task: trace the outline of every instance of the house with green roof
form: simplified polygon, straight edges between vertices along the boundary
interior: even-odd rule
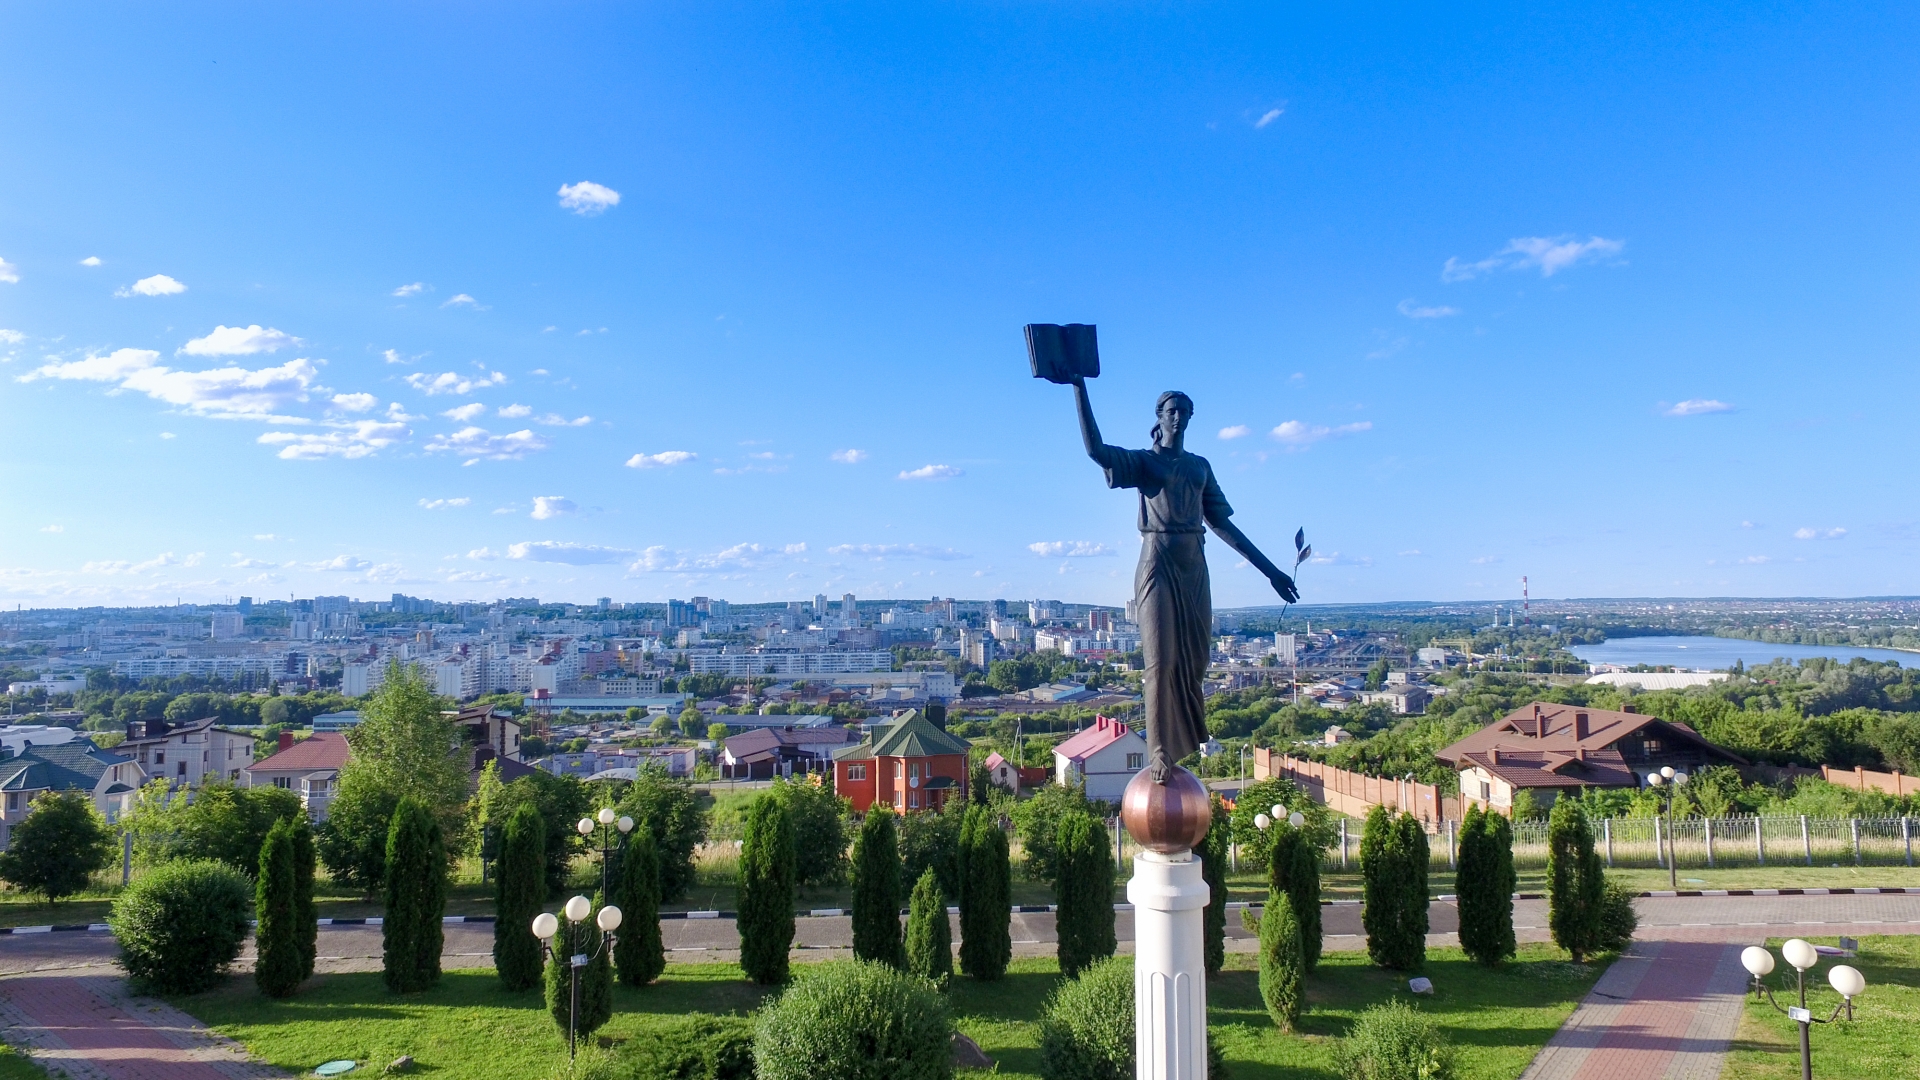
[[[863,813],[875,804],[889,806],[902,813],[943,808],[949,800],[967,798],[969,745],[917,710],[911,710],[890,721],[874,725],[868,738],[860,744],[833,752],[835,792],[850,800],[855,811]]]
[[[98,810],[111,821],[129,810],[147,774],[133,757],[100,748],[89,739],[81,738],[54,745],[29,745],[23,752],[0,759],[0,845],[2,851],[10,844],[12,828],[29,812],[33,799],[49,791],[86,791]]]

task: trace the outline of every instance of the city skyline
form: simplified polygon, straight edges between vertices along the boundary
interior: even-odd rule
[[[1190,449],[1210,458],[1246,532],[1278,561],[1301,526],[1319,553],[1301,572],[1303,602],[1466,601],[1566,597],[1920,595],[1920,519],[1876,475],[1906,447],[1886,402],[1915,391],[1913,147],[1883,136],[1920,111],[1910,72],[1915,13],[1892,5],[1755,12],[1318,12],[940,8],[914,12],[684,7],[488,13],[456,25],[428,12],[167,10],[81,24],[54,7],[0,14],[9,168],[0,181],[0,466],[6,487],[0,604],[59,607],[326,595],[651,602],[703,593],[743,603],[800,598],[1046,597],[1118,606],[1132,591],[1134,494],[1108,490],[1080,448],[1067,392],[1029,377],[1019,329],[1027,321],[1097,322],[1106,372],[1090,389],[1108,441],[1144,446],[1155,394],[1178,386],[1198,403]],[[1217,608],[1272,604],[1261,577],[1211,543]]]

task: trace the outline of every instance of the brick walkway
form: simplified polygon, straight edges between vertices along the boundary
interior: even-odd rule
[[[186,1014],[154,1000],[130,996],[122,979],[109,975],[27,975],[0,980],[0,1017],[6,1041],[28,1049],[34,1061],[54,1075],[79,1080],[264,1080],[285,1075],[270,1067],[250,1060],[243,1046],[210,1032]]]
[[[1527,1070],[1521,1080],[1713,1080],[1718,1076],[1726,1049],[1738,1026],[1746,977],[1738,959],[1741,946],[1716,942],[1639,941],[1603,975],[1587,998]]]

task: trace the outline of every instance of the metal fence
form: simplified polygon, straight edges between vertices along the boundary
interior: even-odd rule
[[[1803,816],[1747,816],[1679,819],[1670,823],[1663,818],[1611,818],[1594,821],[1595,847],[1610,867],[1665,868],[1670,849],[1676,868],[1752,867],[1757,866],[1914,865],[1914,834],[1920,831],[1912,818],[1811,818]],[[1546,822],[1517,822],[1514,829],[1514,855],[1516,866],[1545,866],[1548,851]]]

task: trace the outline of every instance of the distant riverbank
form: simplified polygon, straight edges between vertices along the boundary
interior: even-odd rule
[[[1856,657],[1920,668],[1915,651],[1877,647],[1783,644],[1722,637],[1677,635],[1615,638],[1595,645],[1574,645],[1569,651],[1588,664],[1668,666],[1704,670],[1724,670],[1742,662],[1748,668],[1783,658],[1797,661],[1815,657],[1828,657],[1844,663]]]

